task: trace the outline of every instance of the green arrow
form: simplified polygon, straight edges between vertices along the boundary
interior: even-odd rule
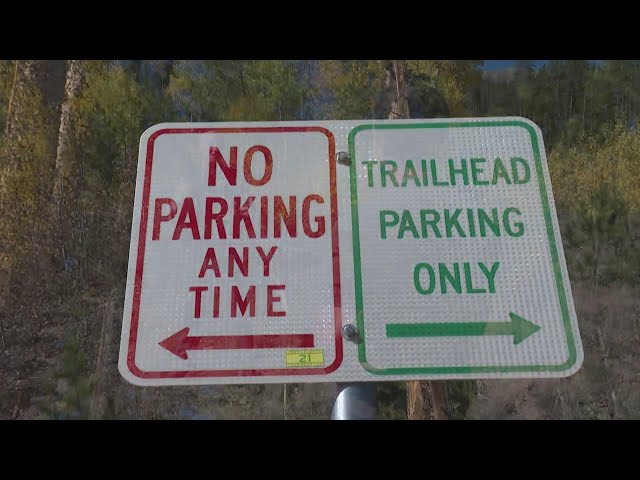
[[[513,335],[515,346],[520,343],[530,336],[537,332],[541,327],[521,317],[514,313],[509,313],[510,321],[504,322],[475,322],[453,323],[427,323],[405,324],[387,324],[386,329],[387,337],[393,338],[402,337],[430,337],[453,336],[473,336],[496,335]]]

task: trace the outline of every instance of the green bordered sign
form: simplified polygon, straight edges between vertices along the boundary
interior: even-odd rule
[[[358,347],[358,361],[367,372],[380,377],[409,375],[428,378],[465,377],[565,376],[578,370],[583,356],[540,129],[529,120],[508,118],[445,121],[381,122],[357,125],[349,134],[351,212],[356,320],[362,340]]]

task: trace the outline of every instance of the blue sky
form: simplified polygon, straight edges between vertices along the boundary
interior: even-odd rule
[[[515,66],[516,60],[485,60],[483,68],[485,70],[500,70],[511,67]],[[540,67],[545,64],[549,60],[532,60],[534,67]],[[589,62],[597,64],[602,64],[603,60],[589,60]]]
[[[516,60],[485,60],[484,67],[485,70],[499,70],[515,66]],[[535,67],[539,67],[543,65],[548,60],[532,60]]]

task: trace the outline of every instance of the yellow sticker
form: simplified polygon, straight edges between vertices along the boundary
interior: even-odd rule
[[[286,351],[285,357],[286,359],[286,367],[320,367],[324,366],[324,351],[320,348],[315,350],[292,350]]]

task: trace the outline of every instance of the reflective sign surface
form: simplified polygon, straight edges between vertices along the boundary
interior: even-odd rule
[[[180,384],[378,381],[395,379],[566,376],[578,370],[583,356],[541,135],[536,125],[519,117],[436,120],[161,124],[142,134],[119,367],[126,380],[143,385]],[[342,335],[344,325],[356,335]]]

